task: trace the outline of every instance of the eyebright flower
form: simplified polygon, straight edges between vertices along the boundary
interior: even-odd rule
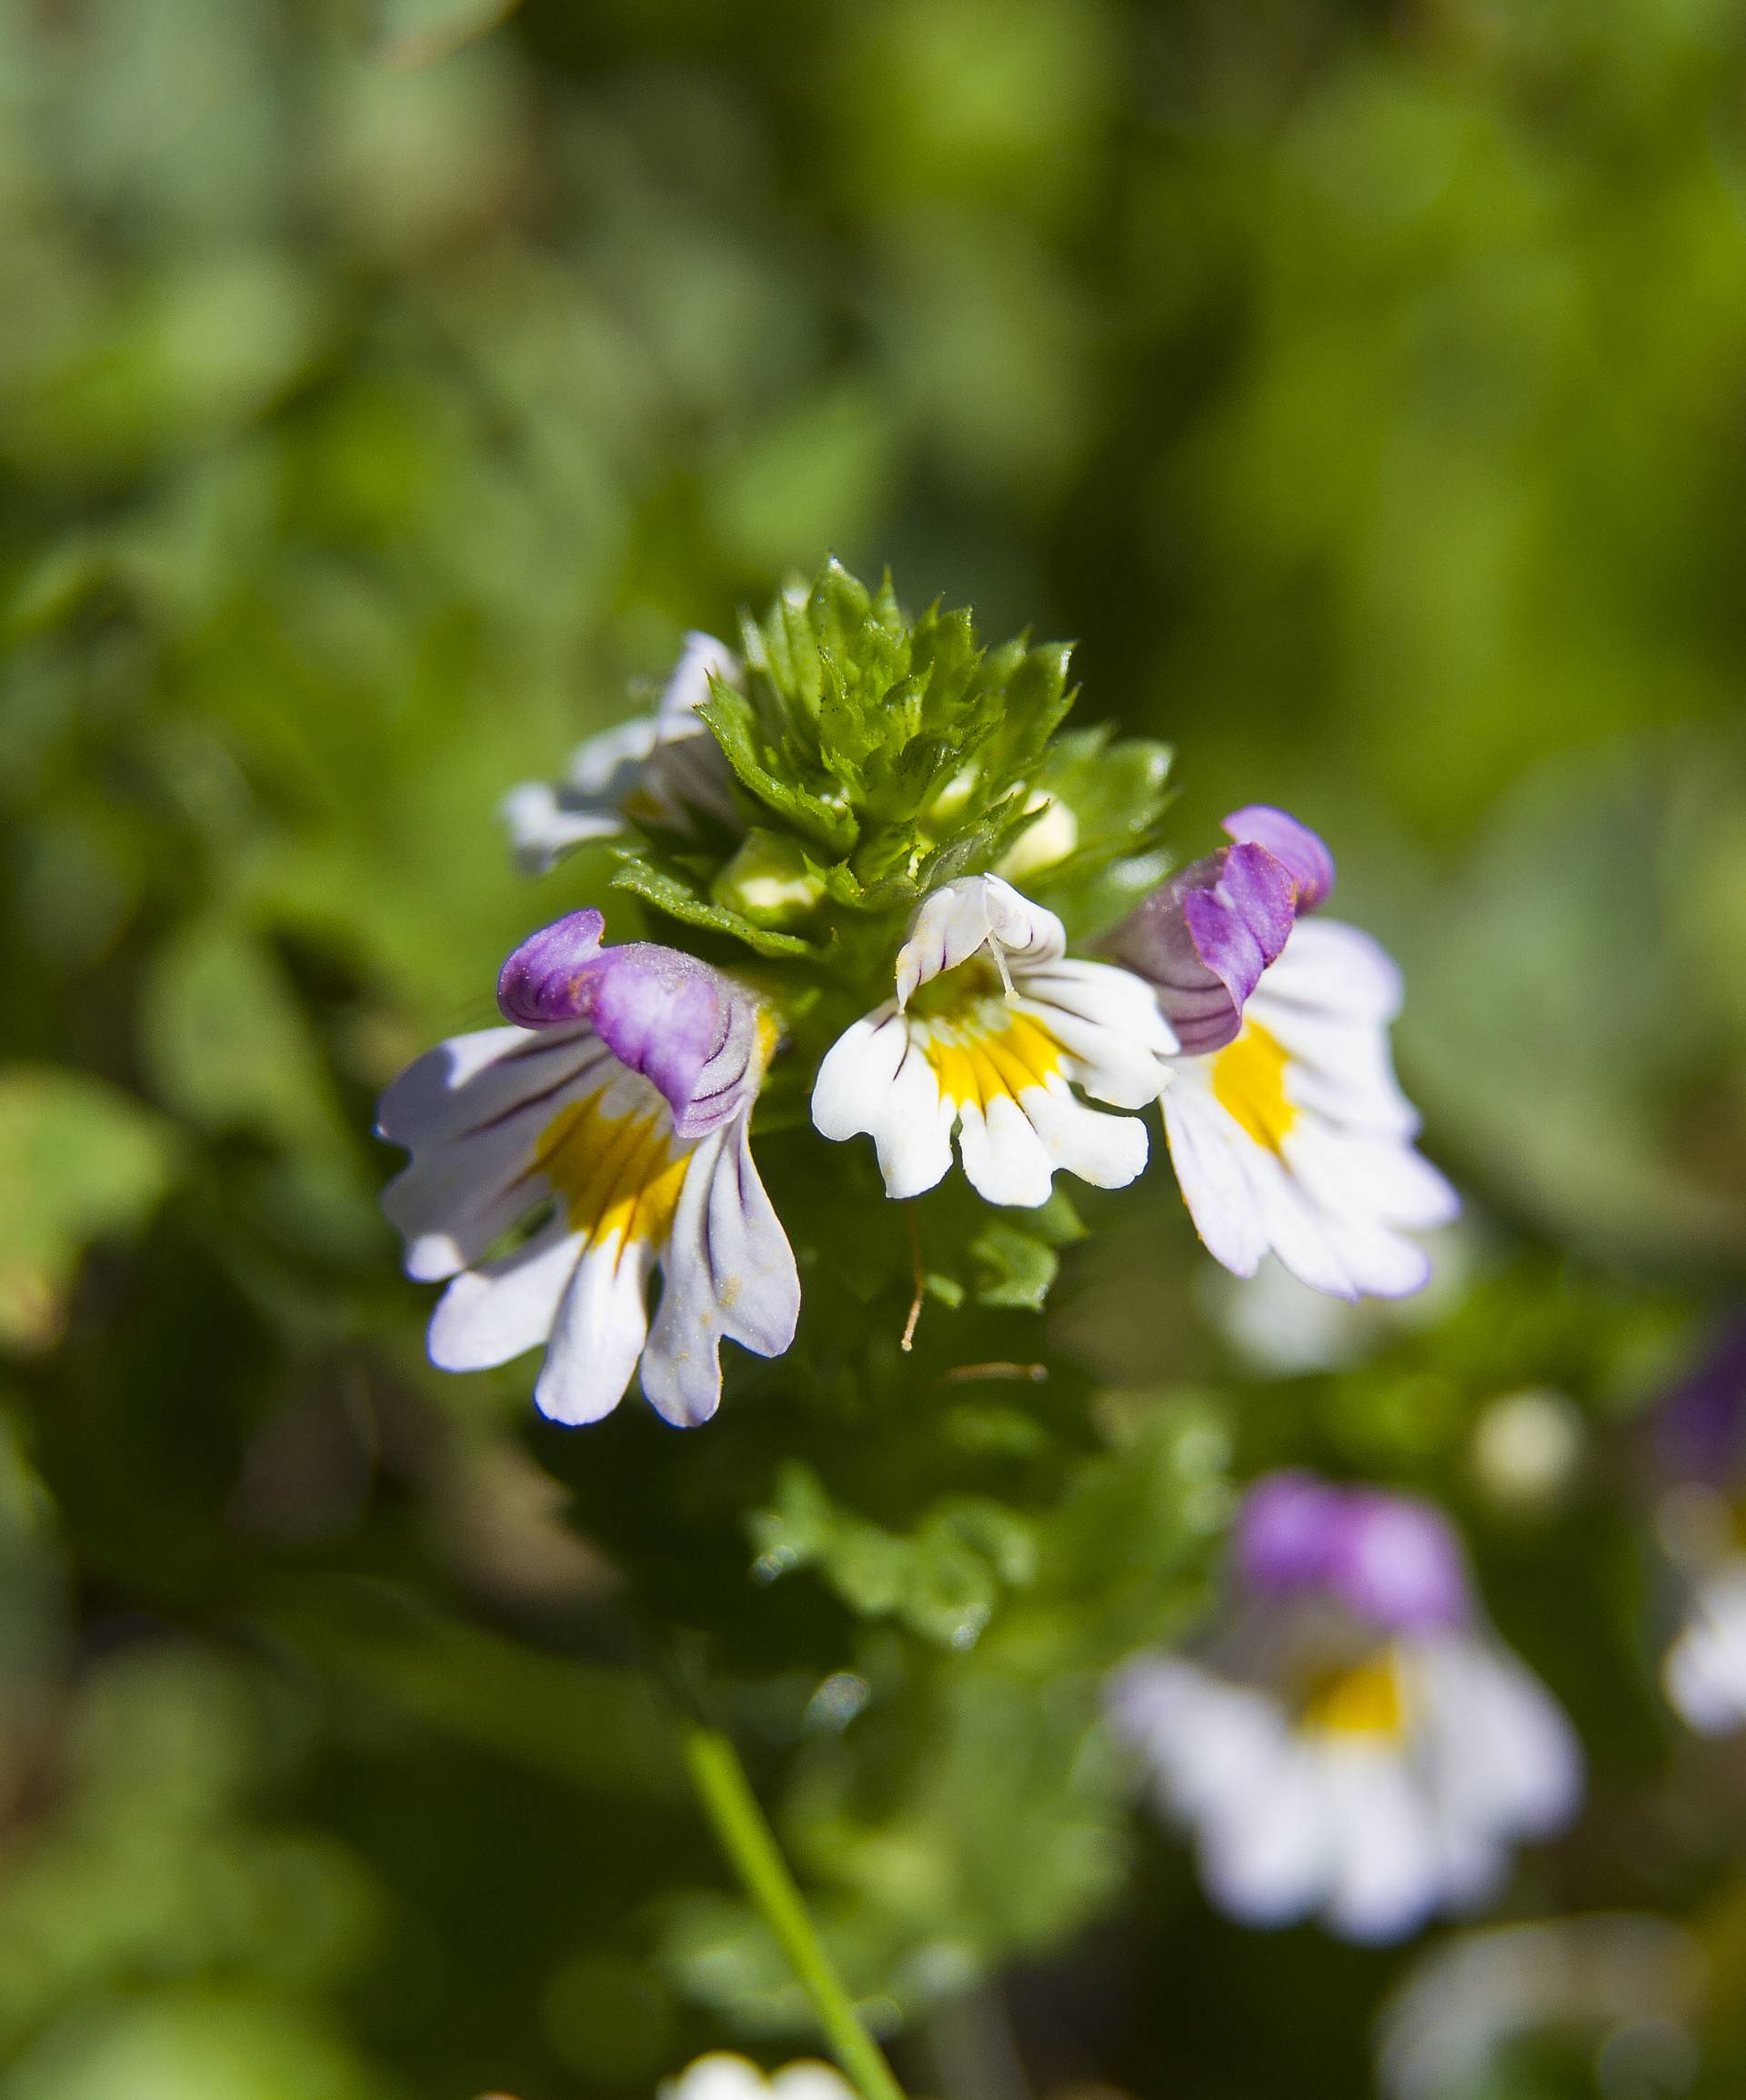
[[[828,1140],[872,1134],[888,1196],[907,1199],[937,1185],[951,1166],[953,1128],[965,1172],[977,1191],[991,1203],[1033,1207],[1047,1201],[1058,1168],[1102,1188],[1126,1185],[1142,1171],[1149,1151],[1145,1127],[1136,1115],[1109,1115],[1085,1105],[1073,1088],[1121,1110],[1139,1110],[1157,1097],[1174,1043],[1147,985],[1110,965],[1066,959],[1063,924],[996,876],[959,878],[930,894],[918,909],[896,961],[896,995],[846,1030],[821,1063],[811,1100],[814,1124]]]
[[[768,2075],[758,2066],[736,2054],[717,2051],[696,2060],[677,2079],[662,2082],[658,2100],[853,2100],[852,2089],[837,2071],[821,2061],[807,2059],[794,2062]]]
[[[770,1358],[792,1342],[800,1293],[794,1257],[751,1159],[748,1121],[776,1036],[770,1016],[738,981],[675,950],[644,942],[601,949],[602,914],[578,910],[531,937],[504,964],[497,996],[512,1025],[452,1039],[416,1061],[385,1093],[378,1114],[381,1135],[409,1148],[413,1160],[384,1192],[385,1208],[407,1241],[406,1272],[422,1281],[452,1278],[429,1326],[430,1358],[441,1368],[464,1372],[502,1363],[543,1342],[547,1350],[534,1397],[544,1413],[567,1424],[596,1421],[614,1409],[638,1366],[645,1396],[667,1422],[690,1426],[712,1416],[720,1400],[719,1345],[724,1337]],[[542,1207],[551,1214],[524,1243],[491,1258],[493,1244]],[[645,1296],[652,1266],[665,1278],[652,1331]]]
[[[700,810],[727,824],[738,825],[726,760],[696,709],[709,696],[711,676],[737,686],[744,676],[740,659],[728,646],[706,633],[688,633],[685,648],[653,714],[619,724],[587,740],[573,752],[564,780],[526,783],[510,791],[500,807],[516,859],[526,872],[541,874],[582,843],[618,835],[627,812],[672,830],[686,829],[691,810]]]
[[[1658,1458],[1671,1482],[1658,1511],[1657,1532],[1673,1563],[1680,1623],[1662,1662],[1661,1677],[1668,1699],[1690,1728],[1706,1735],[1722,1735],[1746,1728],[1746,1318],[1730,1321],[1693,1372],[1663,1403],[1653,1421]]]
[[[1279,1925],[1315,1913],[1340,1935],[1374,1943],[1401,1938],[1434,1914],[1479,1903],[1501,1881],[1512,1844],[1553,1834],[1570,1820],[1580,1799],[1582,1761],[1572,1730],[1543,1686],[1480,1622],[1459,1542],[1440,1513],[1416,1500],[1287,1472],[1265,1477],[1248,1494],[1235,1534],[1229,1608],[1198,1655],[1141,1654],[1111,1681],[1113,1723],[1150,1769],[1162,1812],[1194,1833],[1202,1883],[1215,1906],[1249,1925]]]
[[[1387,1031],[1401,1003],[1399,973],[1379,944],[1351,927],[1302,917],[1324,900],[1333,882],[1333,860],[1319,839],[1282,811],[1255,806],[1224,820],[1235,843],[1180,871],[1132,912],[1104,943],[1106,952],[1149,981],[1182,1048],[1162,1108],[1172,1161],[1196,1227],[1211,1253],[1234,1273],[1250,1277],[1269,1249],[1307,1285],[1340,1297],[1400,1296],[1422,1287],[1430,1271],[1426,1251],[1401,1234],[1449,1222],[1460,1207],[1452,1189],[1412,1147],[1420,1120],[1394,1080]]]

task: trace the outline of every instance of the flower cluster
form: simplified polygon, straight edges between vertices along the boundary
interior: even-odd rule
[[[379,1127],[413,1156],[385,1198],[416,1279],[448,1281],[429,1331],[432,1360],[454,1371],[497,1364],[545,1343],[536,1401],[555,1421],[589,1422],[613,1409],[633,1378],[667,1422],[697,1424],[719,1404],[723,1339],[773,1358],[794,1340],[802,1293],[796,1261],[752,1157],[754,1105],[784,1065],[825,1140],[871,1136],[888,1196],[908,1200],[939,1184],[954,1162],[988,1204],[1037,1209],[1063,1172],[1106,1190],[1131,1183],[1148,1163],[1147,1110],[1156,1102],[1192,1221],[1215,1257],[1247,1276],[1270,1250],[1307,1284],[1342,1297],[1412,1291],[1429,1271],[1410,1233],[1452,1216],[1453,1192],[1412,1145],[1418,1121],[1393,1079],[1387,1034],[1400,995],[1395,969],[1368,936],[1317,917],[1335,874],[1322,841],[1280,809],[1247,807],[1226,820],[1230,843],[1159,882],[1157,749],[1057,734],[1068,703],[1063,648],[979,648],[966,616],[931,613],[914,622],[832,565],[808,593],[788,593],[738,649],[693,634],[654,715],[591,739],[560,783],[516,789],[505,812],[522,864],[543,869],[587,840],[617,839],[617,883],[692,932],[686,949],[636,940],[607,948],[601,911],[577,909],[531,936],[505,962],[497,990],[507,1026],[448,1040],[411,1067],[384,1097]],[[1062,910],[1021,893],[1012,878],[1043,888]]]
[[[1271,1926],[1317,1913],[1333,1931],[1363,1942],[1398,1939],[1439,1911],[1469,1907],[1496,1888],[1511,1843],[1552,1834],[1573,1815],[1581,1794],[1581,1761],[1574,1733],[1542,1686],[1481,1623],[1457,1537],[1438,1512],[1412,1499],[1285,1472],[1262,1478],[1249,1492],[1236,1524],[1227,1611],[1199,1653],[1136,1656],[1111,1681],[1112,1718],[1152,1774],[1162,1812],[1195,1833],[1202,1880],[1214,1904],[1245,1924]]]

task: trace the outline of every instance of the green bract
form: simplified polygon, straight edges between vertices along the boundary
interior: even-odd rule
[[[1059,733],[1076,694],[1068,680],[1071,644],[1016,638],[988,648],[967,609],[904,613],[888,574],[874,591],[832,559],[811,585],[785,590],[761,619],[743,620],[744,691],[717,679],[700,712],[731,768],[747,829],[739,836],[717,824],[681,833],[634,823],[614,882],[687,927],[725,939],[717,959],[732,965],[735,949],[781,967],[775,978],[796,990],[804,978],[854,992],[865,1007],[889,994],[891,960],[910,912],[928,891],[960,876],[995,869],[1064,916],[1077,935],[1094,933],[1162,873],[1159,829],[1170,754],[1160,743],[1112,739],[1107,729]]]

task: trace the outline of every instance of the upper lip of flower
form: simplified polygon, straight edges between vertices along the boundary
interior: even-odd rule
[[[1249,1489],[1233,1536],[1233,1556],[1238,1575],[1256,1594],[1279,1598],[1323,1596],[1382,1632],[1425,1631],[1466,1623],[1471,1606],[1464,1554],[1455,1533],[1438,1510],[1417,1498],[1330,1482],[1308,1472],[1287,1471],[1266,1475]]]
[[[1297,916],[1321,904],[1333,884],[1333,860],[1320,838],[1283,811],[1258,804],[1231,813],[1223,823],[1233,842],[1180,869],[1138,906],[1102,942],[1104,951],[1152,983],[1186,1055],[1208,1055],[1233,1040],[1241,1026],[1244,1007],[1266,970],[1282,954]]]
[[[519,945],[504,964],[498,981],[498,1002],[507,1020],[536,1030],[587,1020],[620,1062],[651,1080],[668,1103],[678,1136],[693,1140],[719,1126],[750,1103],[767,1062],[768,1033],[758,1026],[759,1010],[748,992],[721,973],[678,950],[643,941],[602,948],[603,916],[587,908],[540,929]]]

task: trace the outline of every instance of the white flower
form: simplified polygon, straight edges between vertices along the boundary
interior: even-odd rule
[[[645,1396],[669,1422],[690,1426],[713,1415],[720,1398],[719,1342],[728,1338],[765,1357],[781,1354],[793,1340],[800,1293],[793,1255],[751,1159],[748,1121],[774,1036],[768,1020],[743,988],[687,955],[640,942],[602,950],[600,913],[583,910],[533,937],[507,963],[498,992],[507,1011],[534,1022],[452,1039],[414,1063],[383,1096],[378,1128],[414,1154],[382,1200],[408,1242],[406,1271],[422,1281],[452,1278],[430,1321],[429,1353],[440,1369],[467,1372],[503,1363],[544,1342],[547,1350],[534,1396],[546,1415],[568,1424],[596,1421],[613,1410],[638,1367]],[[491,1248],[539,1210],[550,1213],[527,1240],[494,1258]],[[666,1280],[651,1330],[646,1292],[657,1266]]]
[[[1163,1097],[1164,1124],[1178,1180],[1201,1240],[1228,1270],[1249,1277],[1270,1250],[1302,1283],[1340,1297],[1400,1296],[1421,1288],[1430,1273],[1430,1256],[1403,1232],[1432,1229],[1454,1219],[1460,1203],[1446,1180],[1413,1149],[1420,1120],[1393,1076],[1387,1030],[1400,1006],[1400,975],[1379,944],[1350,926],[1300,919],[1247,1000],[1236,1039],[1209,1055],[1176,1060],[1176,1082]]]
[[[1703,1734],[1721,1735],[1746,1727],[1746,1554],[1733,1553],[1722,1558],[1695,1583],[1683,1626],[1664,1658],[1662,1678],[1667,1696],[1689,1726]]]
[[[1332,1932],[1359,1941],[1385,1942],[1405,1936],[1433,1914],[1481,1903],[1502,1880],[1513,1843],[1553,1832],[1568,1819],[1580,1787],[1578,1759],[1568,1726],[1537,1680],[1509,1653],[1479,1633],[1400,1637],[1291,1693],[1275,1685],[1239,1682],[1185,1658],[1151,1658],[1131,1664],[1115,1692],[1119,1725],[1152,1765],[1160,1807],[1195,1832],[1200,1876],[1212,1903],[1242,1924],[1270,1927],[1318,1914]]]
[[[1145,899],[1105,939],[1105,950],[1148,980],[1181,1046],[1162,1111],[1173,1164],[1197,1228],[1210,1251],[1233,1273],[1251,1277],[1269,1250],[1306,1285],[1340,1297],[1401,1296],[1421,1288],[1431,1271],[1427,1254],[1400,1233],[1449,1222],[1460,1207],[1448,1183],[1412,1150],[1419,1120],[1394,1081],[1387,1033],[1400,1000],[1400,976],[1379,945],[1353,929],[1309,918],[1333,887],[1333,859],[1319,837],[1282,810],[1257,804],[1231,813],[1223,824],[1233,843],[1180,870]]]
[[[1376,1943],[1403,1937],[1434,1914],[1480,1903],[1501,1882],[1512,1844],[1552,1834],[1570,1819],[1581,1796],[1581,1754],[1568,1722],[1536,1678],[1483,1627],[1472,1605],[1458,1541],[1438,1512],[1420,1502],[1288,1473],[1270,1476],[1249,1492],[1235,1535],[1235,1605],[1201,1655],[1140,1654],[1116,1674],[1109,1692],[1112,1721],[1149,1769],[1161,1811],[1193,1833],[1203,1886],[1219,1909],[1251,1926],[1279,1925],[1313,1914],[1342,1936]]]
[[[845,1031],[822,1061],[812,1098],[814,1125],[829,1140],[872,1134],[888,1195],[907,1199],[935,1186],[950,1169],[954,1127],[965,1172],[977,1191],[992,1203],[1034,1207],[1047,1201],[1057,1169],[1104,1188],[1123,1186],[1139,1174],[1148,1155],[1146,1130],[1137,1116],[1102,1114],[1077,1098],[1074,1088],[1119,1109],[1138,1110],[1157,1098],[1175,1041],[1147,985],[1113,965],[1066,960],[1062,922],[996,876],[954,880],[923,900],[897,959],[895,996]]]
[[[542,873],[582,843],[618,835],[627,814],[673,829],[684,829],[694,809],[737,825],[726,761],[696,709],[709,695],[710,676],[738,685],[743,674],[740,660],[724,643],[702,632],[687,634],[684,649],[653,714],[617,725],[587,740],[573,753],[563,781],[526,783],[509,791],[500,808],[517,860],[527,873]]]
[[[695,2060],[678,2077],[661,2083],[657,2100],[854,2100],[853,2090],[834,2068],[818,2060],[802,2059],[767,2075],[758,2065],[734,2053],[715,2052]]]

